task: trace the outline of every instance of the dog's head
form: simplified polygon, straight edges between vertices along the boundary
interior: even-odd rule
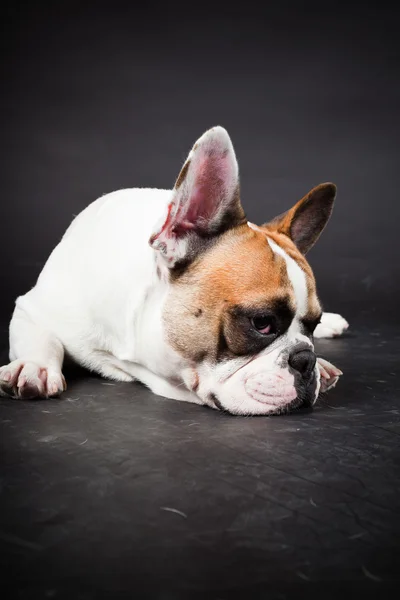
[[[167,212],[151,237],[150,244],[156,250],[159,276],[168,282],[169,289],[163,312],[164,327],[167,342],[183,359],[187,366],[183,377],[188,388],[196,393],[204,403],[237,414],[270,414],[283,412],[301,405],[315,403],[320,386],[312,335],[321,315],[314,277],[305,255],[318,239],[332,212],[336,189],[332,183],[319,185],[284,214],[261,226],[248,223],[240,201],[238,166],[230,138],[223,128],[215,127],[204,134],[193,147],[176,181]]]

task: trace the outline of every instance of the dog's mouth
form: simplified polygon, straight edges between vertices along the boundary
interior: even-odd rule
[[[319,393],[317,393],[318,381],[317,372],[318,371],[314,370],[310,378],[305,382],[301,382],[299,385],[295,384],[297,392],[297,396],[301,406],[307,408],[312,407],[315,403],[318,397]]]
[[[238,416],[271,416],[287,414],[303,408],[311,408],[315,403],[317,399],[316,391],[318,380],[316,373],[314,372],[308,381],[297,380],[294,385],[281,389],[279,393],[267,388],[263,390],[259,388],[251,389],[247,388],[243,401],[239,404],[232,406],[225,402],[215,393],[210,393],[207,398],[209,406],[227,414]],[[251,406],[246,406],[250,400]]]
[[[237,408],[233,409],[228,406],[223,405],[219,398],[214,394],[210,394],[210,400],[213,406],[212,407],[223,413],[233,416],[252,416],[256,417],[265,416],[273,416],[286,415],[300,409],[311,407],[313,403],[311,401],[309,404],[305,405],[302,400],[296,397],[290,404],[282,405],[281,406],[269,405],[259,402],[259,410],[254,409],[246,411],[246,410],[241,411]]]
[[[302,397],[296,396],[291,402],[284,404],[269,404],[264,402],[256,401],[259,408],[253,406],[252,409],[246,410],[242,410],[238,407],[232,408],[223,404],[216,394],[212,393],[209,396],[210,406],[211,406],[221,412],[234,416],[276,416],[290,413],[303,408],[311,408],[314,403],[314,399],[310,397],[306,399]]]

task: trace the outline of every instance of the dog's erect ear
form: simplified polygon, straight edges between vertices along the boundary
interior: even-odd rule
[[[270,229],[286,235],[290,238],[302,253],[306,254],[315,243],[319,237],[327,223],[331,215],[336,194],[336,186],[331,183],[324,183],[314,188],[290,210],[276,218],[265,226]]]
[[[167,211],[159,227],[154,232],[149,241],[150,245],[163,256],[167,264],[171,268],[182,262],[189,262],[206,246],[210,239],[221,234],[229,229],[246,222],[245,215],[240,202],[238,168],[234,150],[228,133],[221,127],[214,127],[206,132],[196,143],[188,156],[175,184]]]

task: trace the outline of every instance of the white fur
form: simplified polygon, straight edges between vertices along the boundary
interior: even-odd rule
[[[314,334],[314,338],[330,338],[337,337],[341,335],[348,329],[349,325],[347,321],[340,315],[335,313],[323,313],[320,324],[316,328]]]
[[[286,335],[288,341],[297,343],[302,342],[308,344],[313,350],[313,345],[308,337],[301,333],[300,328],[300,320],[307,313],[308,297],[307,286],[305,273],[295,261],[279,246],[271,239],[267,237],[267,240],[272,250],[284,258],[286,266],[288,277],[295,295],[296,307],[296,312],[288,331]]]
[[[61,344],[67,354],[79,363],[108,377],[120,380],[132,380],[136,375],[136,366],[140,365],[164,378],[176,376],[181,360],[164,342],[161,314],[163,303],[168,287],[157,278],[154,252],[148,244],[155,218],[169,201],[172,192],[165,190],[134,189],[115,192],[102,197],[90,205],[74,220],[61,241],[51,254],[34,288],[25,295],[17,299],[15,312],[10,328],[10,359],[17,356],[24,361],[32,360],[44,368],[55,359],[47,350],[42,350],[44,338],[48,337]],[[58,369],[61,369],[62,355],[58,358]]]
[[[295,261],[279,246],[271,239],[267,237],[268,243],[273,251],[283,257],[286,263],[287,273],[295,295],[296,303],[296,318],[299,319],[305,315],[307,311],[307,303],[308,297],[306,279],[305,273]]]

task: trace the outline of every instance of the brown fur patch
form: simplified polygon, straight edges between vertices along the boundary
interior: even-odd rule
[[[238,320],[235,314],[236,307],[249,311],[273,308],[283,303],[289,312],[295,310],[295,296],[287,274],[285,259],[273,252],[267,241],[266,234],[298,263],[306,275],[309,309],[305,318],[311,320],[317,318],[320,312],[313,273],[305,258],[287,236],[262,226],[261,231],[254,231],[247,224],[228,231],[219,238],[218,243],[202,254],[172,284],[163,315],[169,343],[184,357],[197,363],[206,358],[216,361],[221,356],[230,357],[256,353],[261,350],[248,343],[249,332],[242,329],[244,322],[248,323],[249,319]]]
[[[287,237],[265,229],[265,233],[254,231],[247,224],[228,231],[220,237],[217,244],[198,257],[173,284],[165,306],[164,319],[169,343],[183,356],[196,362],[206,357],[216,360],[223,347],[225,355],[241,355],[252,352],[252,347],[246,347],[246,333],[240,329],[234,314],[236,307],[250,311],[267,309],[279,303],[286,303],[289,311],[295,309],[295,296],[286,272],[286,264],[284,258],[274,253],[270,247],[266,238],[266,233],[291,256],[295,259],[306,274],[309,290],[309,302],[311,307],[316,301],[315,284],[312,272],[306,260]],[[198,318],[200,308],[202,319]]]

